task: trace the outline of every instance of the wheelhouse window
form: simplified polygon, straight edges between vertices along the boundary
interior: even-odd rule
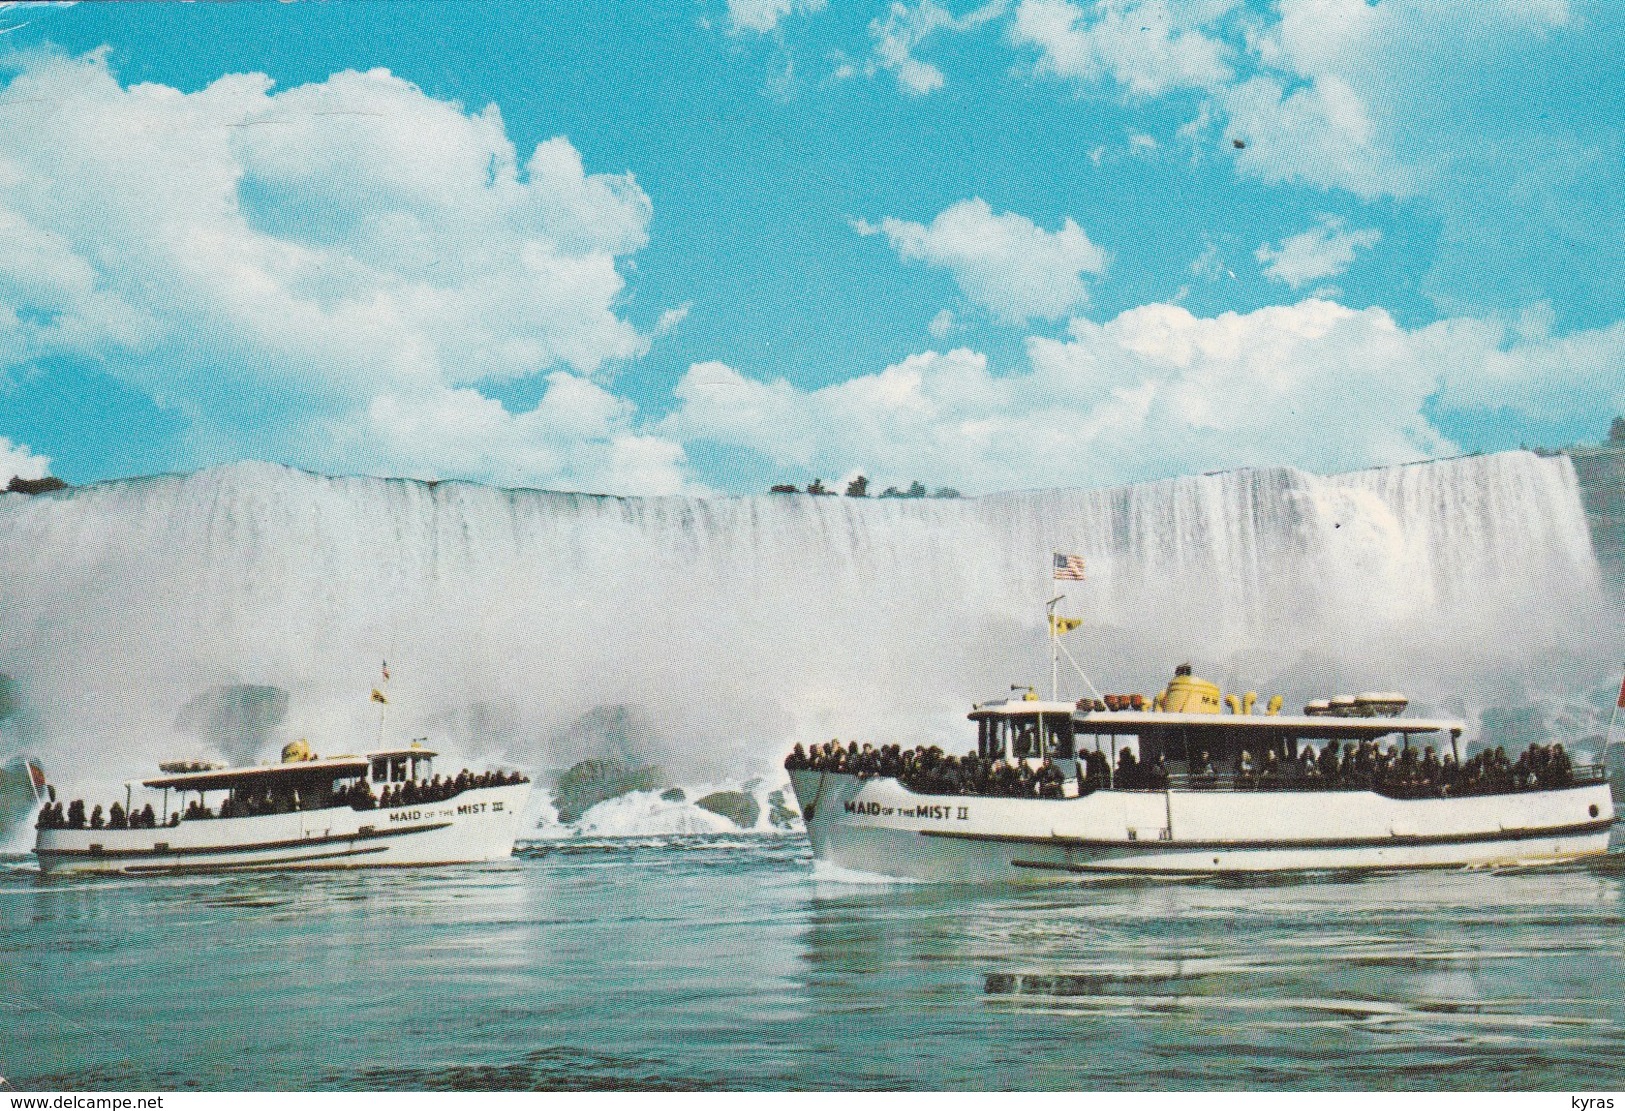
[[[996,719],[991,717],[980,717],[978,721],[978,756],[985,760],[993,760],[1003,758],[1002,740],[997,730]]]
[[[1073,719],[1070,714],[1058,714],[1050,713],[1042,715],[1042,723],[1045,754],[1055,760],[1072,760],[1075,756]]]
[[[390,759],[390,782],[405,782],[408,777],[408,758],[404,756],[395,756]]]
[[[1075,757],[1076,749],[1071,715],[1067,713],[1034,713],[1018,715],[991,715],[978,719],[978,754],[982,759],[995,760],[1008,758],[1025,759],[1041,759],[1046,755],[1056,760],[1069,760]]]
[[[387,757],[376,757],[372,760],[371,775],[374,782],[387,782],[389,777],[389,762]]]
[[[979,722],[979,754],[987,759],[1026,758],[1038,755],[1040,742],[1038,715],[990,715]]]
[[[1036,715],[1009,719],[1011,734],[1011,754],[1018,759],[1034,758],[1041,755],[1041,741],[1039,721]]]

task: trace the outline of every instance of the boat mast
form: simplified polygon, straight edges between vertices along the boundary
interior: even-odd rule
[[[1051,701],[1058,700],[1058,663],[1060,647],[1058,629],[1054,610],[1057,603],[1067,596],[1063,594],[1052,597],[1046,605],[1047,622],[1051,645],[1051,664],[1052,678]]]
[[[1066,648],[1056,640],[1059,651],[1065,655],[1096,700],[1104,701],[1104,697],[1078,662]]]
[[[382,680],[379,687],[372,690],[370,699],[379,704],[378,742],[377,747],[381,749],[383,745],[385,718],[388,701],[385,693],[390,677],[387,660],[381,663]]]
[[[1060,636],[1082,625],[1082,618],[1059,618],[1055,612],[1055,605],[1067,596],[1063,594],[1052,597],[1046,605],[1047,621],[1051,642],[1052,700],[1058,700],[1058,655],[1066,649],[1060,644]],[[1058,581],[1069,581],[1082,582],[1085,578],[1085,567],[1083,558],[1075,554],[1052,552],[1051,571],[1051,590]],[[1076,662],[1068,652],[1067,658],[1077,667]],[[1093,690],[1093,684],[1084,676],[1086,682]]]
[[[1623,680],[1614,706],[1611,712],[1604,748],[1601,754],[1600,762],[1606,770],[1609,750],[1613,743],[1614,730],[1620,707],[1625,707],[1625,680]]]

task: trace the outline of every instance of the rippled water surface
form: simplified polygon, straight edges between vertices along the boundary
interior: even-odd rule
[[[1331,1088],[1616,1090],[1625,1086],[1625,870],[1619,858],[1580,868],[1247,882],[1088,882],[1032,889],[857,883],[816,872],[802,839],[715,837],[528,846],[510,864],[432,870],[111,880],[40,879],[26,857],[0,861],[0,1072],[16,1087],[267,1089],[670,1088]]]

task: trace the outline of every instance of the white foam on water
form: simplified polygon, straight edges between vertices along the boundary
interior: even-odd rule
[[[0,849],[0,874],[12,878],[22,875],[39,875],[39,860],[32,854],[34,830],[29,828],[26,844],[19,848],[14,838],[4,849]]]
[[[699,808],[688,802],[671,802],[663,800],[659,791],[639,791],[600,803],[589,809],[574,826],[584,836],[626,836],[687,835],[739,832],[739,827],[726,817]]]
[[[913,878],[873,873],[847,868],[825,860],[813,860],[812,865],[814,883],[841,886],[909,885],[924,882]]]
[[[1471,713],[1506,700],[1572,702],[1608,685],[1625,639],[1605,600],[1570,462],[1518,452],[1323,477],[1286,469],[1249,470],[1103,490],[1027,492],[958,500],[786,497],[625,499],[367,478],[327,478],[257,462],[37,496],[0,495],[0,671],[14,678],[25,714],[0,726],[0,754],[27,749],[42,758],[53,782],[110,798],[165,757],[215,754],[183,710],[210,688],[251,686],[287,692],[286,713],[260,743],[259,759],[299,736],[329,755],[424,735],[456,765],[513,764],[538,773],[602,754],[574,723],[603,708],[632,707],[648,725],[631,758],[668,767],[676,780],[742,780],[774,770],[792,743],[842,739],[969,748],[967,707],[1022,681],[1048,685],[1043,603],[1056,592],[1086,623],[1066,641],[1102,690],[1155,692],[1182,660],[1229,688],[1305,698],[1372,689],[1403,689],[1416,712]],[[1083,554],[1090,578],[1057,586],[1048,578],[1051,551]],[[386,658],[393,676],[383,720],[368,697]]]
[[[674,794],[670,788],[634,791],[593,805],[573,823],[559,823],[556,817],[538,824],[532,836],[546,840],[574,838],[612,838],[751,833],[775,834],[805,828],[799,817],[784,828],[772,822],[773,794],[778,794],[788,808],[793,808],[793,797],[787,780],[779,784],[756,779],[743,783],[727,781],[679,786],[680,797],[667,797]],[[757,806],[756,821],[743,828],[731,818],[698,805],[699,801],[718,791],[749,796]]]
[[[36,833],[36,823],[39,811],[38,806],[13,822],[0,839],[0,856],[30,854],[33,850]]]

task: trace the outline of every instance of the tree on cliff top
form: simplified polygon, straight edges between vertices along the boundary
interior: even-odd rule
[[[39,479],[27,479],[20,476],[13,476],[6,488],[6,492],[33,495],[67,488],[67,483],[60,479],[50,475]]]
[[[1613,420],[1610,430],[1609,437],[1610,442],[1619,443],[1625,443],[1625,416],[1616,416]]]

